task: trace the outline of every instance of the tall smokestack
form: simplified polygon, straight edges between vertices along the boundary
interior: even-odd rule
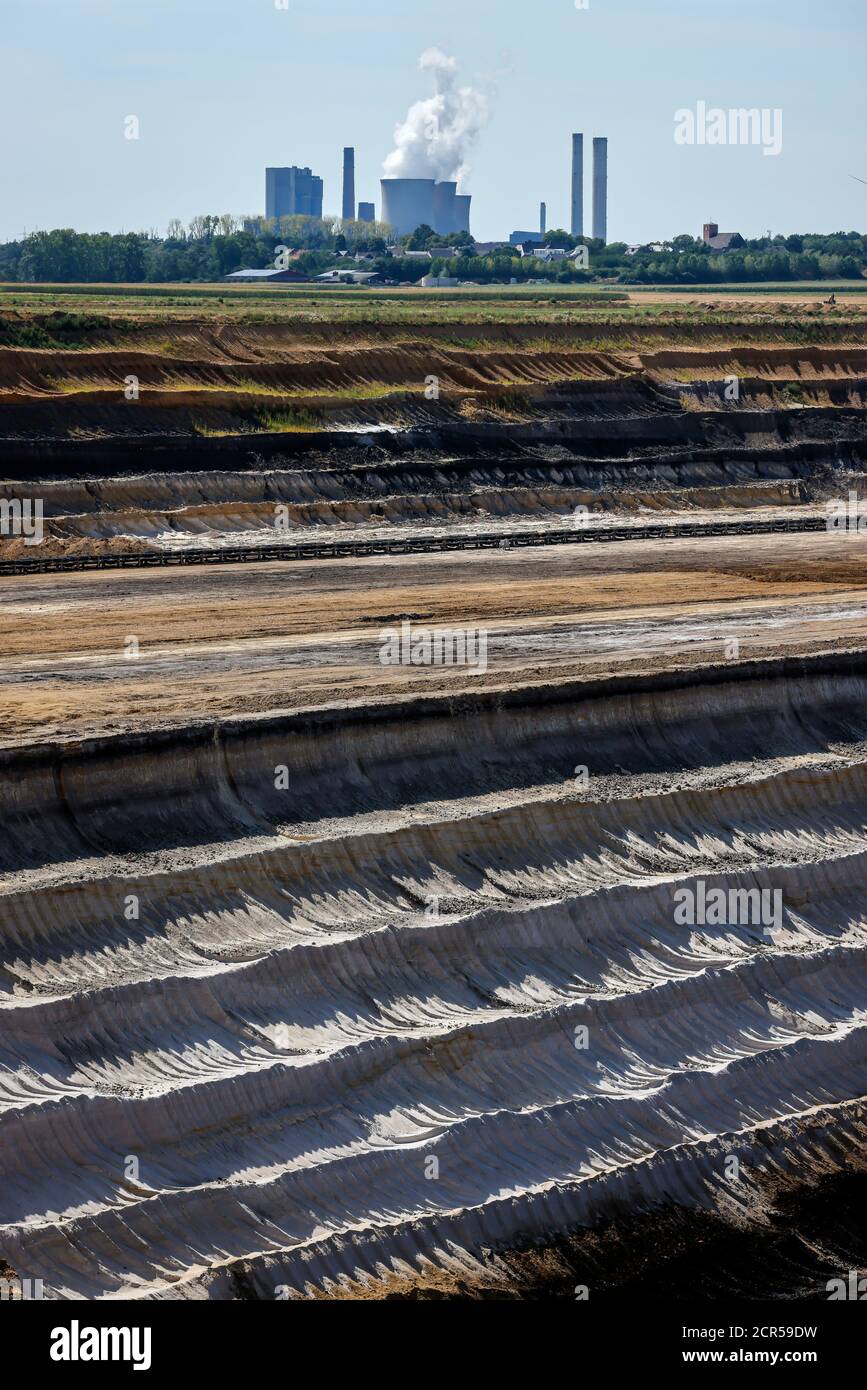
[[[593,138],[593,237],[607,243],[607,204],[608,182],[607,164],[608,158],[608,138]]]
[[[573,134],[572,141],[573,152],[572,157],[571,232],[573,236],[580,236],[584,235],[583,216],[583,134]]]
[[[547,228],[547,210],[545,201],[540,203],[540,233],[544,238]]]
[[[345,147],[344,152],[343,179],[343,203],[342,216],[344,221],[354,221],[356,217],[355,184],[355,152],[353,147]]]

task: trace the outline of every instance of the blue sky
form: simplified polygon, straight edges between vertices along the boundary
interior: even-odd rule
[[[80,230],[164,229],[169,219],[203,213],[263,211],[265,164],[309,164],[325,181],[327,211],[339,212],[341,147],[356,145],[358,198],[379,202],[379,179],[396,123],[431,84],[416,69],[420,52],[436,44],[459,60],[462,79],[489,94],[491,117],[470,158],[474,234],[488,239],[535,226],[541,198],[548,202],[549,226],[568,225],[571,130],[609,136],[609,239],[639,241],[699,230],[706,219],[745,233],[867,229],[867,187],[849,176],[867,177],[867,0],[591,0],[585,11],[564,0],[294,0],[281,10],[273,0],[5,0],[0,36],[0,240],[40,227],[73,226]],[[781,108],[784,150],[774,158],[751,146],[676,146],[673,137],[675,111],[702,102],[719,107]],[[124,118],[139,117],[141,139],[124,140]]]

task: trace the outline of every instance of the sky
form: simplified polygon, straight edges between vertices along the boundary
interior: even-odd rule
[[[419,56],[435,45],[457,61],[458,80],[484,94],[489,115],[467,158],[475,237],[495,240],[537,226],[540,200],[548,202],[548,227],[569,226],[571,132],[585,133],[589,225],[589,142],[594,134],[609,138],[609,241],[645,242],[687,232],[699,236],[706,220],[746,235],[867,229],[867,175],[867,0],[478,0],[0,0],[0,241],[40,228],[72,227],[80,231],[165,230],[168,220],[204,213],[262,213],[265,165],[309,165],[324,179],[326,211],[340,213],[342,147],[356,146],[357,197],[378,205],[381,168],[410,105],[431,94],[431,73],[418,71]],[[782,114],[782,150],[767,156],[759,144],[676,144],[676,112],[753,107]],[[129,115],[139,122],[139,139],[124,138]]]

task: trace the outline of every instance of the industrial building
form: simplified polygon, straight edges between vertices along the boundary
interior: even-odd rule
[[[360,202],[358,205],[358,220],[362,222],[366,222],[370,223],[375,222],[375,204],[368,202]]]
[[[378,272],[368,272],[336,268],[316,276],[317,283],[367,286],[380,279]]]
[[[294,166],[287,168],[266,168],[266,219],[297,215],[321,218],[323,209],[323,180],[312,174],[311,168],[300,168]]]
[[[518,230],[510,234],[509,242],[510,246],[519,247],[532,243],[540,243],[546,234],[547,226],[547,207],[545,202],[540,202],[539,231],[533,232]]]
[[[529,257],[547,263],[566,259],[570,256],[568,251],[562,248],[550,247],[541,245],[538,238],[522,243],[518,248],[522,258]]]
[[[228,274],[223,278],[230,283],[245,284],[308,283],[311,277],[303,272],[295,270],[278,270],[272,267],[264,269],[242,269]]]
[[[410,234],[420,226],[427,225],[444,237],[455,232],[470,232],[470,195],[458,195],[456,183],[448,181],[438,182],[433,179],[383,179],[381,183],[382,195],[382,221],[391,226],[398,237]]]

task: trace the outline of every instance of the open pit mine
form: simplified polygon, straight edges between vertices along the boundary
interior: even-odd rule
[[[3,309],[0,345],[0,1274],[42,1282],[49,1299],[709,1298],[816,1298],[867,1261],[864,1094],[867,1090],[867,534],[867,304],[854,294],[831,307],[771,295],[641,303],[578,295],[335,296],[221,291],[175,308],[156,297]]]

